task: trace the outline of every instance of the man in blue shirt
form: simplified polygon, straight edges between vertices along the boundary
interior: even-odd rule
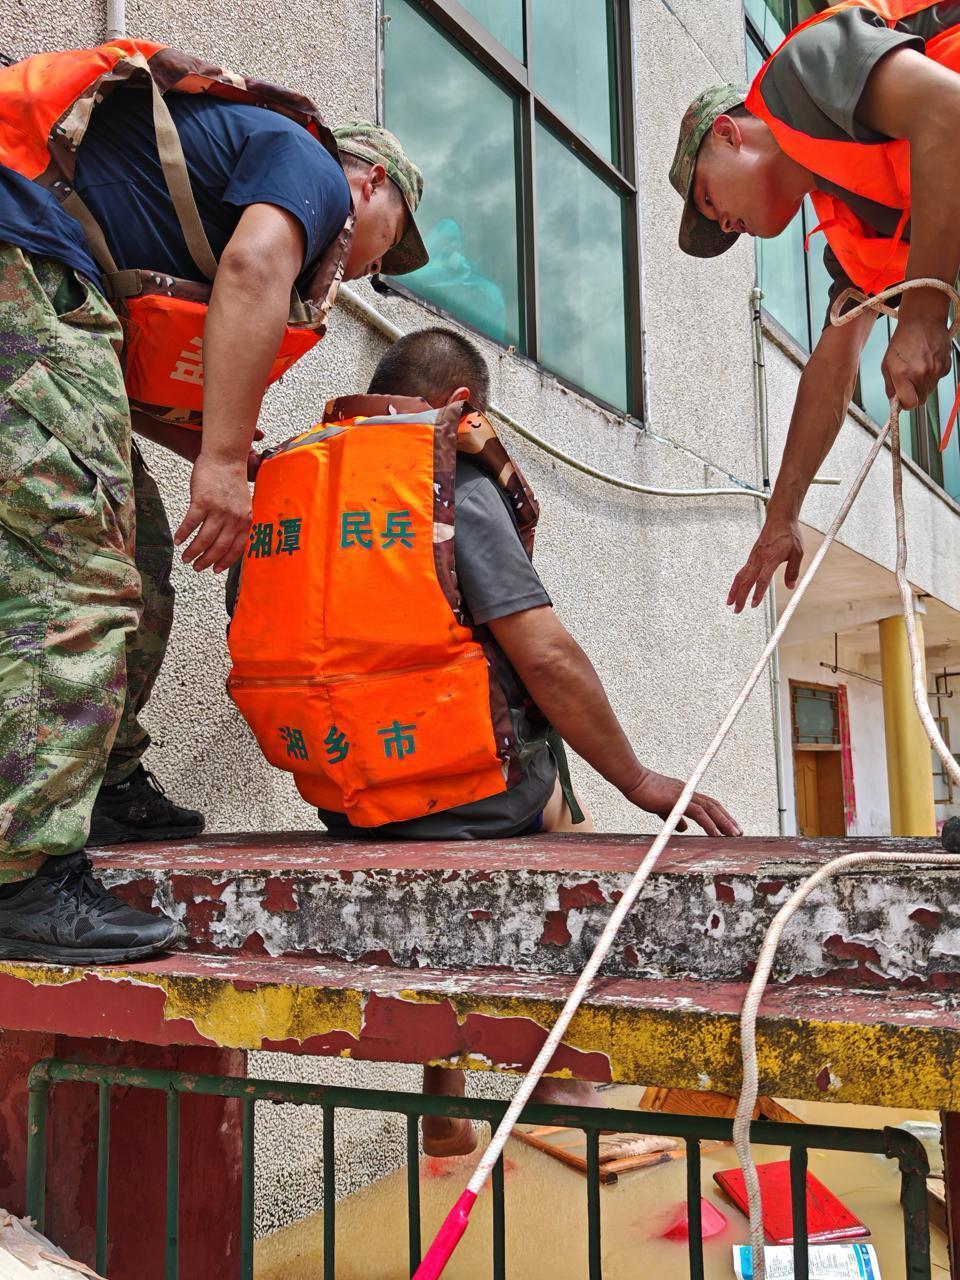
[[[157,489],[130,440],[131,421],[118,356],[124,335],[100,290],[100,269],[83,231],[46,187],[0,164],[0,692],[0,957],[84,963],[137,958],[177,941],[181,927],[168,919],[131,911],[93,881],[84,852],[93,813],[96,842],[186,836],[202,830],[202,815],[173,804],[139,762],[149,739],[137,720],[159,668],[172,618],[172,541]],[[423,185],[419,172],[388,132],[358,120],[336,132],[342,163],[309,131],[279,111],[210,94],[169,93],[166,100],[176,126],[203,228],[218,263],[203,336],[203,436],[136,414],[134,429],[192,458],[191,505],[175,536],[187,563],[220,572],[241,554],[250,521],[248,462],[266,380],[285,330],[292,289],[342,237],[344,278],[414,269],[427,259],[412,217]],[[116,88],[94,111],[76,156],[74,188],[101,227],[118,269],[148,269],[203,283],[185,242],[158,156],[149,89],[133,83]]]

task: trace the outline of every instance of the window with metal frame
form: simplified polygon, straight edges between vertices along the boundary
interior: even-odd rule
[[[423,172],[426,186],[417,219],[432,259],[424,268],[389,283],[539,363],[564,382],[620,412],[642,417],[639,235],[628,0],[383,0],[384,124],[399,135]]]
[[[820,685],[799,685],[791,682],[793,733],[794,743],[801,746],[839,746],[841,741],[837,689]]]
[[[805,239],[819,223],[810,201],[806,199],[800,213],[778,237],[755,241],[758,280],[764,295],[764,308],[808,353],[814,348],[825,321],[831,280],[822,260],[822,237],[812,240],[809,254],[804,251]],[[901,446],[904,453],[953,499],[960,502],[960,431],[955,432],[944,453],[940,452],[941,433],[947,422],[960,375],[960,347],[954,346],[952,367],[923,407],[901,414]],[[793,26],[827,7],[827,0],[744,0],[748,78],[753,79],[766,59]],[[892,330],[890,321],[882,315],[877,321],[864,351],[854,400],[878,425],[887,422],[888,404],[880,365]]]

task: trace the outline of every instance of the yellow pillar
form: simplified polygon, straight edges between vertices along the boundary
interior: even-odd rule
[[[886,754],[892,835],[927,836],[936,835],[936,825],[930,744],[913,700],[911,664],[904,620],[899,615],[879,621],[879,629]],[[922,654],[924,650],[922,621],[917,617],[917,631]],[[926,673],[924,664],[924,689]]]

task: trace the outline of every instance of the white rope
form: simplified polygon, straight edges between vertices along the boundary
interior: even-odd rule
[[[824,880],[852,867],[870,869],[892,864],[928,865],[960,868],[960,855],[928,854],[907,857],[903,854],[872,851],[843,855],[829,862],[803,882],[785,902],[767,930],[741,1012],[740,1027],[743,1071],[741,1091],[733,1128],[735,1149],[743,1171],[748,1201],[753,1272],[757,1280],[765,1280],[764,1230],[762,1220],[762,1195],[750,1141],[750,1126],[760,1090],[756,1042],[757,1016],[784,928],[802,903]],[[879,437],[881,441],[889,434],[891,441],[893,492],[897,544],[896,573],[911,661],[913,699],[927,735],[953,780],[960,786],[960,768],[941,738],[928,706],[922,658],[917,632],[913,593],[906,576],[907,557],[899,428],[900,403],[895,396],[890,399],[889,421]],[[887,290],[841,315],[842,308],[855,291],[849,290],[835,302],[830,314],[833,325],[847,324],[869,309],[892,316],[896,314],[883,300],[913,287],[937,287],[948,294],[959,312],[960,299],[954,290],[940,280],[920,279]],[[951,338],[960,324],[960,315],[955,315]],[[872,464],[875,453],[867,461]]]

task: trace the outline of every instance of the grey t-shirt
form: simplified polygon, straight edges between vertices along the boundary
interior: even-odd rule
[[[860,100],[870,74],[888,53],[905,47],[925,52],[925,41],[960,22],[960,0],[943,0],[888,27],[878,14],[859,8],[846,9],[809,26],[790,38],[769,66],[761,86],[762,98],[772,114],[793,128],[813,138],[830,141],[884,142],[887,138],[864,125],[857,117]],[[818,180],[820,189],[839,198],[880,236],[893,237],[903,210],[874,202],[825,179]],[[851,283],[828,245],[823,258],[833,281],[830,293],[831,304]],[[903,236],[909,240],[909,222]]]
[[[467,459],[458,457],[456,474],[455,565],[464,606],[478,639],[483,641],[494,665],[494,674],[506,696],[519,748],[533,744],[521,777],[511,789],[482,800],[404,822],[386,824],[375,829],[378,838],[456,840],[506,837],[528,831],[542,812],[554,789],[557,773],[553,757],[542,740],[547,726],[504,654],[483,624],[532,608],[551,605],[551,601],[522,544],[506,495],[486,473]],[[369,829],[352,828],[344,815],[320,810],[321,820],[336,834],[370,835]]]

